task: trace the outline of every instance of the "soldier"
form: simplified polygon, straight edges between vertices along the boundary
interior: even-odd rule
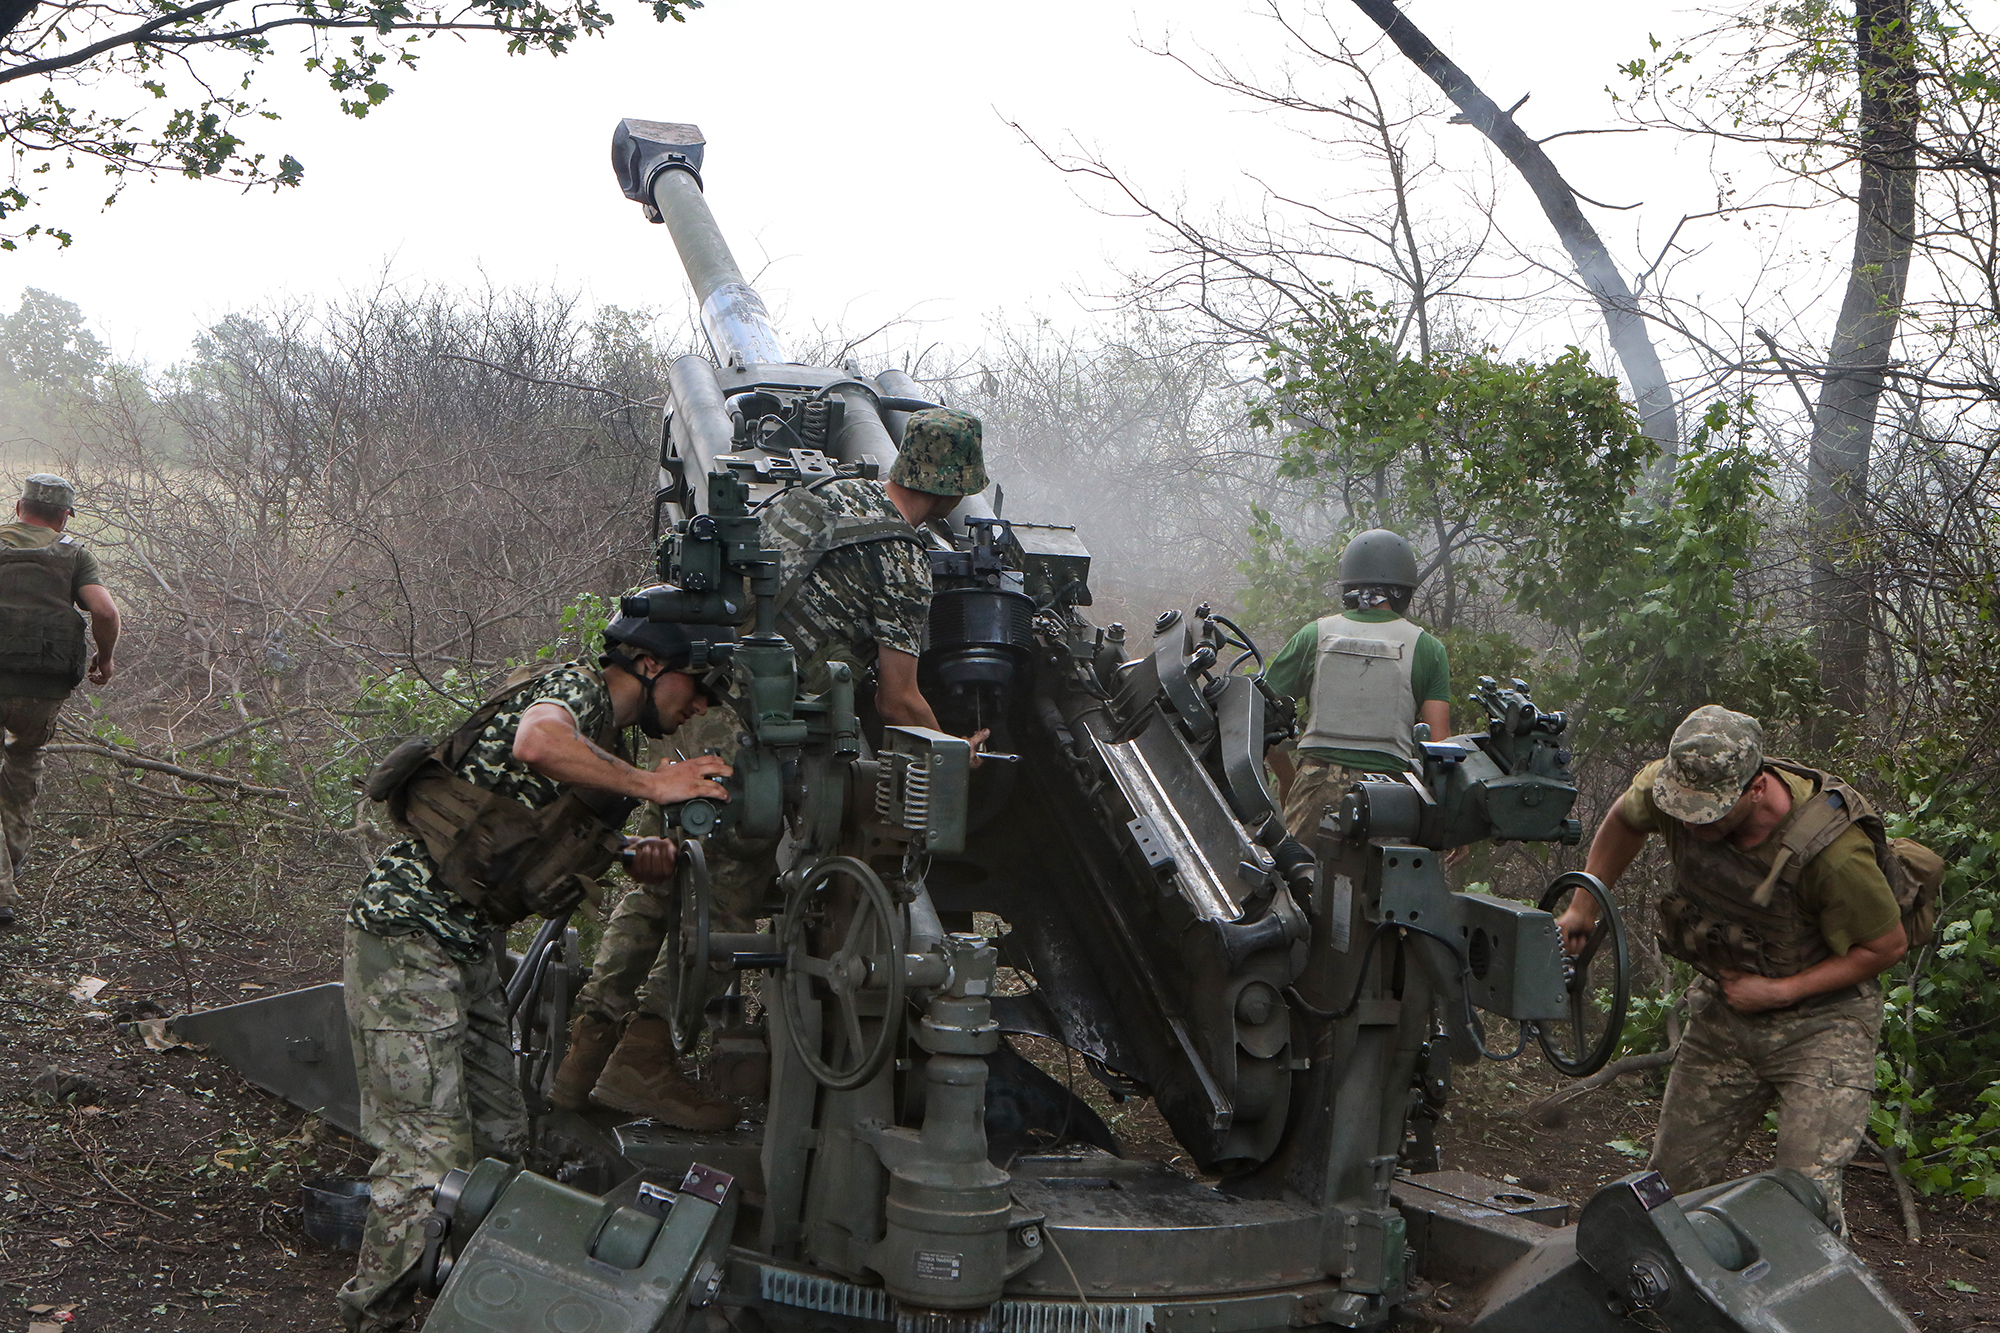
[[[1373,528],[1354,537],[1343,550],[1339,570],[1344,610],[1301,627],[1267,667],[1264,678],[1274,691],[1300,700],[1307,729],[1298,742],[1296,764],[1279,749],[1268,756],[1283,790],[1285,822],[1292,835],[1309,846],[1328,807],[1362,774],[1408,772],[1419,769],[1413,722],[1424,722],[1439,740],[1449,732],[1449,659],[1442,642],[1404,617],[1421,576],[1408,541],[1390,530]]]
[[[95,557],[64,529],[74,513],[75,490],[69,480],[39,472],[27,478],[11,524],[0,525],[0,735],[5,737],[4,760],[0,760],[0,815],[8,855],[0,863],[0,928],[12,924],[19,899],[15,878],[32,842],[33,812],[43,761],[41,751],[52,735],[61,704],[86,676],[97,685],[107,684],[115,672],[114,650],[120,627],[119,609],[101,582]],[[89,615],[92,644],[87,642],[79,606]]]
[[[1869,813],[1862,797],[1826,773],[1763,754],[1761,724],[1747,716],[1711,704],[1694,710],[1674,733],[1667,757],[1644,767],[1596,831],[1585,869],[1613,886],[1651,834],[1664,838],[1674,883],[1658,904],[1660,948],[1702,973],[1687,993],[1690,1016],[1668,1083],[1650,1163],[1678,1193],[1718,1182],[1773,1103],[1779,1107],[1775,1163],[1808,1173],[1826,1194],[1832,1226],[1842,1230],[1841,1178],[1867,1124],[1883,1010],[1878,976],[1903,956],[1907,942],[1900,909],[1885,872],[1891,853],[1857,822]],[[1595,900],[1579,892],[1559,919],[1569,952],[1579,952],[1598,921]]]
[[[526,1114],[515,1074],[498,966],[499,928],[536,911],[562,910],[584,890],[578,875],[595,874],[625,841],[634,879],[656,883],[672,874],[673,846],[661,838],[625,840],[595,816],[591,802],[622,797],[659,803],[726,796],[719,784],[730,768],[713,755],[642,770],[613,754],[619,732],[632,725],[662,736],[705,709],[708,687],[697,673],[707,658],[701,629],[620,618],[607,627],[599,668],[571,662],[510,683],[392,787],[391,811],[420,835],[395,843],[379,858],[348,912],[344,970],[346,1010],[360,1083],[363,1136],[381,1150],[371,1172],[372,1195],[357,1272],[338,1295],[346,1327],[373,1333],[399,1327],[413,1311],[422,1217],[443,1174],[487,1155],[517,1158],[525,1147]]]
[[[886,484],[852,478],[793,488],[766,509],[765,539],[781,556],[778,629],[797,653],[801,689],[821,693],[830,685],[828,662],[843,661],[861,678],[871,665],[877,674],[876,709],[885,723],[938,728],[934,712],[918,688],[917,671],[933,587],[921,527],[948,515],[963,497],[985,489],[981,423],[956,409],[928,409],[912,414]],[[725,1128],[736,1119],[734,1107],[698,1092],[676,1068],[667,1017],[674,998],[662,952],[667,907],[656,894],[629,891],[608,921],[550,1098],[557,1106],[578,1110],[590,1103],[699,1131]],[[748,931],[775,878],[775,842],[758,845],[724,834],[709,850],[714,930]],[[702,725],[716,744],[727,744],[735,719],[725,714]]]

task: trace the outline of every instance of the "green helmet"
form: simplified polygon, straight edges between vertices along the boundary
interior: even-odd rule
[[[919,410],[909,417],[899,452],[887,479],[911,490],[942,496],[968,496],[984,491],[989,481],[983,465],[982,427],[978,419],[970,414],[950,407]]]
[[[1412,548],[1404,537],[1390,530],[1378,528],[1362,532],[1347,544],[1340,559],[1339,576],[1343,590],[1366,585],[1382,585],[1414,589],[1422,579]]]

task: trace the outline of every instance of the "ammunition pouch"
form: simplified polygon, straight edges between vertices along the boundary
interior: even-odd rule
[[[83,620],[72,608],[0,607],[0,672],[41,675],[57,678],[72,689],[84,679],[89,656]]]
[[[459,777],[426,755],[403,782],[391,805],[402,805],[401,825],[423,840],[436,865],[440,881],[502,927],[532,915],[555,916],[593,893],[595,878],[612,864],[624,843],[620,829],[638,801],[568,789],[551,804],[535,809]]]

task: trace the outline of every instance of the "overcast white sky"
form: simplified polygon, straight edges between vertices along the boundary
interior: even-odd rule
[[[36,242],[0,259],[0,300],[10,309],[22,286],[43,287],[77,302],[118,353],[165,364],[220,315],[277,297],[325,295],[390,281],[563,286],[592,301],[680,309],[683,282],[667,236],[618,193],[609,165],[609,136],[621,116],[696,121],[708,135],[707,195],[741,260],[786,326],[833,325],[856,331],[905,313],[926,321],[923,336],[970,344],[993,315],[1080,318],[1079,293],[1112,289],[1115,265],[1144,265],[1148,235],[1139,223],[1101,215],[1007,126],[1014,119],[1053,147],[1083,144],[1159,194],[1201,208],[1255,200],[1254,174],[1307,197],[1334,198],[1348,183],[1309,143],[1141,48],[1140,41],[1211,50],[1246,68],[1277,69],[1285,56],[1275,25],[1241,0],[1158,0],[1137,8],[1101,0],[1020,0],[1004,5],[908,0],[713,0],[684,25],[656,25],[630,2],[608,40],[583,42],[567,57],[506,58],[492,42],[434,41],[388,102],[362,123],[346,118],[300,75],[271,78],[265,90],[286,118],[254,141],[306,162],[302,188],[246,197],[219,183],[176,180],[136,184],[114,208],[98,209],[101,180],[88,168],[54,184],[49,213],[77,233],[69,251]],[[1619,61],[1644,52],[1646,35],[1697,26],[1696,15],[1662,5],[1415,0],[1411,15],[1504,106],[1532,91],[1520,120],[1534,132],[1612,124],[1607,86]],[[1558,157],[1578,188],[1602,200],[1646,199],[1651,218],[1704,206],[1705,169],[1668,143],[1630,136],[1562,140]],[[1443,141],[1469,168],[1484,157],[1477,134],[1459,129]],[[1357,11],[1334,2],[1334,19],[1359,40],[1370,33]],[[1632,214],[1599,214],[1608,237],[1629,237]],[[1530,210],[1514,229],[1531,242],[1551,239]]]

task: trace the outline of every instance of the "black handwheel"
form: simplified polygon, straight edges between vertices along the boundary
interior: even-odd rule
[[[677,1053],[685,1055],[694,1048],[703,1030],[707,1005],[714,988],[713,974],[708,966],[711,898],[710,883],[702,844],[685,839],[677,845],[668,932],[662,946],[667,955],[673,994],[670,1006],[669,1024],[672,1043]]]
[[[1620,916],[1603,882],[1587,872],[1569,872],[1555,879],[1539,901],[1541,910],[1557,914],[1572,893],[1588,893],[1598,904],[1598,924],[1581,950],[1573,956],[1564,951],[1565,987],[1568,1011],[1563,1018],[1536,1022],[1537,1038],[1550,1064],[1565,1075],[1582,1078],[1599,1070],[1607,1063],[1622,1037],[1629,999],[1628,954]]]
[[[892,1052],[901,1024],[905,987],[902,961],[908,942],[902,911],[878,875],[861,860],[840,855],[813,864],[787,898],[781,941],[787,969],[781,985],[787,1030],[799,1059],[822,1085],[837,1092],[858,1089],[874,1077]],[[827,924],[825,892],[837,879],[850,880],[859,890],[838,946],[822,958],[811,951],[813,928]],[[827,1029],[824,1042],[807,1038],[821,1026],[808,1023],[810,1007],[819,1007]],[[862,1012],[861,991],[884,996],[880,1014]],[[863,1018],[881,1018],[872,1042],[864,1035]],[[832,1046],[832,1055],[822,1056],[821,1045]]]

